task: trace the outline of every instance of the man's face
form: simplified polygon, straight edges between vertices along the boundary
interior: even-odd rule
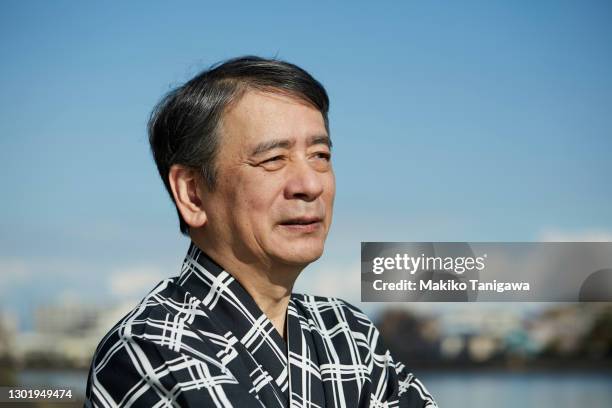
[[[330,159],[330,143],[322,115],[318,110],[298,99],[284,95],[254,91],[247,91],[243,97],[224,114],[220,134],[220,146],[217,158],[217,187],[203,199],[208,219],[207,229],[213,234],[212,239],[232,250],[234,256],[245,263],[261,262],[272,266],[276,264],[304,265],[320,258],[331,222],[335,187],[335,180]]]

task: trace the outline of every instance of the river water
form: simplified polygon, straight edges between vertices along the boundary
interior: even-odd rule
[[[419,376],[421,380],[436,399],[440,407],[459,407],[482,408],[486,407],[503,408],[532,407],[577,408],[581,407],[598,408],[612,408],[612,373],[603,374],[599,373],[565,372],[543,373],[510,373],[506,372],[488,373],[471,373],[462,374],[454,372],[444,374],[430,373]]]
[[[533,407],[570,408],[584,407],[595,408],[612,408],[612,373],[588,373],[569,371],[571,372],[537,373],[510,373],[506,372],[482,373],[477,372],[459,373],[443,373],[427,372],[419,375],[420,379],[434,396],[441,408],[453,407],[486,408],[492,407],[497,408]],[[87,372],[83,371],[57,371],[25,370],[18,374],[18,380],[25,386],[70,387],[76,395],[84,395]]]

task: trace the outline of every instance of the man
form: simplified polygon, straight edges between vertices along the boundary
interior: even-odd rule
[[[97,349],[89,375],[86,404],[97,406],[307,407],[435,407],[434,401],[420,382],[401,364],[394,361],[369,319],[356,308],[339,299],[294,294],[291,290],[301,270],[321,256],[331,223],[335,188],[328,123],[328,97],[322,85],[299,67],[282,61],[246,57],[230,60],[198,75],[163,99],[153,113],[148,127],[151,147],[160,174],[176,206],[182,232],[192,239],[180,276],[163,281],[108,333]]]

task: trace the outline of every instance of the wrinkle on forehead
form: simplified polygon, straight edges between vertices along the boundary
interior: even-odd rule
[[[293,122],[292,126],[295,126],[296,120],[290,116],[300,115],[307,113],[317,115],[321,122],[309,120],[304,114],[304,121],[297,121],[313,129],[298,129],[297,133],[311,133],[306,140],[307,145],[324,144],[331,148],[331,141],[327,133],[323,116],[319,110],[310,103],[287,92],[272,92],[256,90],[250,90],[237,99],[225,112],[220,123],[220,136],[221,154],[227,149],[229,141],[234,149],[239,148],[241,150],[227,153],[244,155],[248,154],[255,155],[276,147],[289,148],[295,144],[297,140],[286,133],[289,129],[284,122]],[[277,100],[280,104],[266,103],[265,100],[245,103],[245,98],[258,96]],[[298,105],[308,108],[304,113],[287,108],[285,113],[282,105]],[[312,126],[313,122],[319,122],[322,127]],[[246,144],[254,144],[251,148],[246,148]],[[237,142],[232,144],[230,140]]]

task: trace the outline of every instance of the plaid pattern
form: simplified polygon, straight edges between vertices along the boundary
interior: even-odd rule
[[[230,275],[192,244],[186,257],[179,277],[164,280],[107,334],[98,347],[91,366],[86,393],[86,406],[105,407],[125,406],[152,407],[310,407],[436,407],[435,402],[421,383],[400,363],[396,363],[382,343],[377,330],[368,318],[356,308],[339,299],[293,294],[289,301],[286,343],[243,287]]]

